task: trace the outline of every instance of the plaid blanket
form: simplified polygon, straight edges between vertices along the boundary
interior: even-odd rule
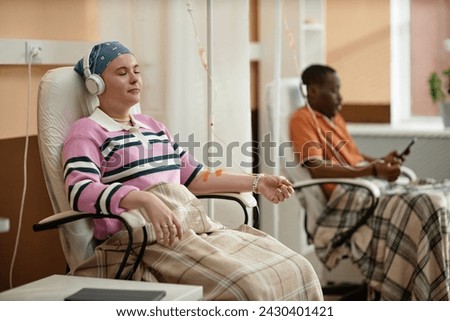
[[[349,256],[357,263],[368,282],[372,295],[376,291],[382,300],[450,300],[449,222],[450,218],[449,188],[449,182],[440,183],[418,180],[408,185],[389,184],[381,186],[383,192],[374,211],[347,241],[336,247],[331,246],[342,234],[356,224],[366,212],[369,205],[369,196],[365,190],[347,186],[338,186],[329,200],[326,209],[319,218],[315,227],[311,234],[311,239],[322,262],[330,269],[334,268],[344,256]]]
[[[160,184],[149,190],[165,202],[176,214],[183,226],[184,232],[183,238],[170,248],[155,242],[154,230],[149,222],[147,229],[149,238],[142,261],[133,277],[134,280],[197,285],[203,285],[204,300],[323,300],[322,292],[319,280],[310,263],[299,254],[291,250],[269,235],[244,224],[237,229],[229,229],[217,222],[211,220],[205,213],[199,200],[182,185],[170,184]],[[96,248],[94,256],[76,268],[73,274],[77,275],[112,278],[122,259],[128,240],[126,231],[120,231]],[[133,252],[124,271],[130,270],[136,259],[142,239],[142,230],[135,230]]]

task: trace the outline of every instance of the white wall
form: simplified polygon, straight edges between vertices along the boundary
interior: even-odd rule
[[[362,152],[370,155],[379,156],[383,155],[392,150],[401,150],[406,147],[412,137],[417,137],[417,141],[411,149],[411,153],[406,159],[404,165],[411,168],[415,172],[418,177],[427,178],[431,178],[437,180],[450,179],[450,167],[447,162],[450,156],[450,130],[433,130],[433,128],[440,128],[443,124],[437,123],[430,126],[426,129],[405,129],[385,128],[388,126],[375,126],[362,128],[362,125],[351,125],[349,129]]]
[[[212,43],[210,51],[212,59],[207,72],[201,61],[199,50],[204,49],[208,56],[207,1],[201,0],[186,1],[146,0],[125,1],[115,0],[100,0],[100,36],[102,40],[119,39],[132,48],[141,65],[144,84],[141,105],[142,111],[165,123],[174,136],[178,134],[180,144],[204,164],[217,161],[217,165],[211,163],[212,170],[218,167],[233,171],[251,173],[251,166],[241,166],[244,162],[251,164],[250,155],[242,153],[240,148],[251,141],[250,80],[249,62],[250,46],[248,37],[249,23],[248,0],[237,1],[217,0],[212,1]],[[208,77],[212,82],[211,105],[208,105]],[[209,150],[207,142],[219,143],[221,148]],[[223,156],[208,157],[210,151]],[[209,108],[213,110],[211,119],[208,115]],[[188,12],[187,2],[192,10],[192,15]],[[225,153],[231,149],[231,156]]]
[[[210,124],[207,107],[208,94],[207,89],[208,75],[201,62],[199,54],[199,46],[207,51],[207,12],[206,1],[200,0],[190,1],[195,25],[195,29],[185,2],[160,0],[148,1],[140,0],[127,2],[116,0],[100,1],[101,24],[100,33],[103,40],[112,39],[120,39],[134,50],[143,68],[143,73],[145,89],[142,96],[142,110],[167,124],[173,134],[180,133],[180,137],[187,138],[190,134],[195,134],[195,140],[205,145]],[[225,144],[250,141],[251,133],[250,106],[250,96],[248,22],[248,1],[231,2],[224,0],[214,0],[213,5],[213,40],[212,51],[213,61],[210,67],[212,71],[214,121],[213,128],[217,139]],[[203,149],[195,149],[194,153],[201,161],[203,157]],[[235,156],[238,160],[242,160],[242,154],[236,151]]]

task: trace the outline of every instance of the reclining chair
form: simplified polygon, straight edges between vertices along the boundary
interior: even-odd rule
[[[321,185],[326,184],[337,184],[351,186],[366,190],[369,200],[368,204],[360,209],[360,218],[351,228],[339,234],[332,243],[330,247],[335,248],[349,241],[353,233],[366,222],[369,217],[373,214],[378,202],[381,192],[380,187],[376,184],[368,179],[360,178],[349,179],[343,178],[332,178],[312,179],[308,169],[299,165],[295,167],[283,167],[283,174],[294,183],[293,187],[300,204],[305,211],[304,220],[304,224],[307,240],[310,244],[311,237],[315,222],[326,209],[327,201],[321,189]],[[364,281],[361,283],[351,283],[345,282],[336,284],[333,282],[323,285],[323,289],[324,295],[337,296],[342,300],[367,300],[367,285]],[[405,183],[414,180],[416,176],[412,170],[406,167],[401,167],[401,175],[398,180],[399,183]]]
[[[292,145],[288,147],[284,145],[283,155],[280,155],[280,163],[281,171],[286,178],[293,182],[295,192],[301,206],[304,210],[304,228],[308,244],[310,243],[311,237],[315,222],[320,215],[325,210],[327,203],[325,196],[322,191],[321,185],[326,184],[338,184],[357,187],[366,190],[369,201],[365,207],[361,208],[359,221],[350,229],[340,234],[332,245],[332,247],[337,247],[343,244],[349,240],[354,232],[372,215],[377,205],[381,192],[380,187],[372,181],[362,178],[351,179],[343,178],[333,178],[313,179],[309,173],[308,169],[299,165],[293,166],[295,163],[295,159]],[[304,99],[300,92],[299,83],[299,78],[285,78],[281,80],[280,100],[281,98],[280,119],[282,131],[280,136],[282,142],[289,142],[290,140],[288,129],[289,120],[292,113],[300,106],[304,105]],[[335,282],[323,284],[323,289],[324,295],[335,295],[341,298],[341,300],[366,300],[367,296],[367,286],[362,280],[362,283]],[[399,182],[408,182],[413,180],[417,177],[412,170],[406,167],[401,168],[402,175],[399,178]],[[270,101],[274,88],[272,84],[267,87],[268,101]],[[362,275],[359,279],[363,279]]]
[[[93,235],[93,218],[105,218],[105,214],[80,213],[71,209],[65,192],[61,156],[62,146],[72,124],[80,118],[91,114],[98,104],[97,97],[88,93],[80,76],[70,67],[61,67],[48,71],[42,78],[38,93],[38,136],[39,148],[44,176],[54,214],[33,225],[33,231],[41,231],[55,228],[59,228],[60,241],[66,259],[69,272],[92,255],[96,245]],[[114,278],[130,279],[138,266],[146,244],[146,221],[138,210],[116,215],[110,215],[109,217],[121,220],[128,232],[129,239],[128,248]],[[243,210],[245,224],[249,223],[249,212],[257,217],[253,219],[256,223],[258,214],[256,200],[251,193],[225,193],[202,195],[198,198],[215,198],[236,201]],[[130,254],[133,242],[132,233],[132,228],[142,228],[144,232],[144,241],[133,268],[127,275],[121,275]],[[132,110],[133,113],[140,113],[140,105],[135,105]]]

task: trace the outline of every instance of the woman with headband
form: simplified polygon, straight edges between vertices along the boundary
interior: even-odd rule
[[[72,128],[63,148],[64,179],[71,206],[74,210],[95,213],[108,213],[118,215],[129,210],[141,210],[148,222],[149,240],[142,263],[133,278],[140,280],[203,285],[205,300],[322,300],[320,283],[310,263],[304,258],[265,233],[247,226],[242,226],[239,230],[229,229],[207,217],[194,194],[219,192],[257,192],[276,205],[294,194],[290,182],[280,176],[233,174],[222,171],[210,172],[177,144],[165,126],[150,116],[130,113],[131,108],[140,101],[142,82],[139,65],[133,53],[119,42],[105,42],[95,46],[88,55],[76,64],[75,69],[85,80],[87,90],[99,98],[99,105],[91,116],[77,121]],[[108,249],[122,242],[122,224],[116,220],[106,219],[95,220],[94,236],[100,244],[96,249],[100,254],[95,256],[75,270],[74,275],[98,275],[97,269],[108,271],[107,267],[117,263],[113,261],[108,262]],[[95,257],[107,257],[100,262]]]

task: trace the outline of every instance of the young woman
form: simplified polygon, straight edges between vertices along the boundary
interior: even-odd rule
[[[313,300],[322,299],[320,284],[314,271],[308,261],[265,233],[246,226],[234,231],[209,219],[192,194],[219,192],[258,192],[276,205],[293,194],[291,183],[281,176],[233,174],[222,171],[210,172],[177,144],[165,126],[151,117],[143,114],[131,115],[130,110],[140,99],[142,84],[139,64],[130,50],[118,42],[105,42],[95,46],[88,57],[79,61],[74,69],[85,79],[86,87],[92,94],[98,95],[99,105],[92,115],[75,123],[63,147],[63,156],[66,190],[73,209],[93,213],[109,213],[119,215],[125,211],[141,210],[147,219],[150,237],[142,264],[134,277],[141,280],[203,285],[205,300]],[[116,219],[95,220],[94,236],[101,243],[95,251],[103,253],[82,264],[74,273],[82,275],[97,274],[99,268],[107,274],[108,266],[118,263],[107,259],[110,248],[122,242],[122,226]]]

